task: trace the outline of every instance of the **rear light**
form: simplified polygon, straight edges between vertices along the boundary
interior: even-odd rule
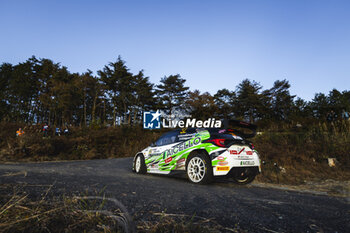
[[[212,143],[217,146],[222,147],[226,147],[225,144],[225,139],[213,139],[205,141],[208,142]]]

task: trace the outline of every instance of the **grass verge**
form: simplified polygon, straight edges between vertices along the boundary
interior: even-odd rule
[[[175,214],[157,213],[149,213],[153,221],[138,218],[138,222],[136,224],[121,202],[115,199],[105,197],[102,191],[92,196],[84,195],[72,197],[67,196],[53,197],[50,193],[52,185],[50,186],[42,193],[37,198],[29,195],[18,185],[13,187],[14,192],[8,192],[10,185],[2,185],[0,189],[0,231],[8,233],[21,232],[31,233],[42,232],[114,232],[147,232],[156,233],[165,232],[178,233],[233,232],[245,232],[238,228],[232,229],[226,228],[208,219],[192,216]]]

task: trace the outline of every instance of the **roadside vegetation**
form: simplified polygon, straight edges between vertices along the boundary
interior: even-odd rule
[[[341,121],[333,124],[321,123],[308,126],[304,128],[295,128],[288,131],[282,131],[278,132],[272,131],[266,131],[254,138],[253,142],[260,154],[262,159],[265,163],[262,167],[262,175],[257,176],[257,180],[268,183],[295,184],[302,184],[309,181],[333,179],[334,180],[350,180],[350,158],[349,154],[350,148],[350,122]],[[328,163],[328,158],[335,158],[337,162],[334,167],[330,167]]]
[[[301,184],[314,179],[350,180],[350,159],[349,155],[350,147],[350,123],[342,121],[332,124],[322,123],[300,128],[294,128],[275,130],[265,130],[251,140],[259,152],[264,163],[262,167],[262,174],[257,177],[258,181],[271,183],[290,184]],[[56,136],[52,130],[45,138],[40,126],[22,126],[25,131],[24,135],[17,137],[13,133],[20,125],[14,124],[1,124],[0,139],[0,162],[37,161],[78,160],[131,157],[154,141],[162,134],[164,130],[157,131],[145,130],[140,127],[111,127],[71,128],[69,135]],[[330,167],[327,160],[334,157],[338,162],[335,167]]]
[[[95,193],[94,196],[88,196],[86,192],[79,196],[53,196],[51,192],[51,186],[48,186],[46,190],[38,197],[30,196],[24,191],[26,187],[17,185],[11,187],[8,185],[0,185],[0,231],[5,233],[24,232],[28,233],[59,232],[100,232],[141,233],[145,232],[158,233],[168,232],[174,233],[237,232],[245,232],[238,227],[234,229],[224,227],[212,220],[198,217],[178,214],[156,213],[151,212],[141,218],[137,213],[132,217],[122,203],[115,199],[106,197],[103,192]]]
[[[121,232],[125,227],[117,221],[122,217],[120,209],[115,209],[113,213],[104,214],[103,208],[104,202],[99,200],[87,200],[83,198],[86,196],[78,197],[71,197],[65,196],[57,197],[53,197],[51,190],[52,186],[48,186],[46,190],[38,197],[30,196],[24,191],[26,187],[25,185],[18,185],[14,186],[8,184],[0,186],[0,226],[1,232],[87,232],[86,228],[91,232]],[[128,223],[126,218],[126,223]]]

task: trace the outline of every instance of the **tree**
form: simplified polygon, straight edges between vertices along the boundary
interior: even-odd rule
[[[205,120],[205,119],[212,118],[217,110],[214,99],[208,92],[204,92],[202,95],[199,90],[195,90],[192,92],[188,92],[188,97],[185,103],[186,107],[186,108],[192,116],[194,118]]]
[[[311,107],[313,112],[313,116],[319,119],[325,119],[327,114],[330,109],[330,108],[327,97],[325,94],[321,93],[316,93],[311,103]]]
[[[214,96],[214,101],[217,108],[217,110],[216,112],[218,117],[226,119],[235,117],[234,116],[234,108],[236,96],[235,92],[231,91],[230,91],[227,89],[220,89],[222,90],[218,90],[216,94]]]
[[[145,110],[150,110],[154,108],[155,106],[155,101],[153,88],[153,84],[151,83],[150,82],[148,77],[144,77],[144,74],[142,70],[138,73],[138,74],[134,76],[133,95],[133,109],[132,111],[134,116],[133,117],[134,122],[137,122],[138,116],[142,117],[142,112]]]
[[[126,116],[128,109],[130,103],[132,98],[132,92],[131,90],[133,86],[133,75],[129,71],[129,70],[120,56],[119,56],[116,62],[112,63],[112,62],[105,66],[102,71],[99,69],[98,74],[105,88],[106,92],[106,98],[111,100],[113,108],[113,125],[116,125],[117,116],[117,112],[124,115],[124,120],[126,120]]]
[[[36,97],[34,101],[34,111],[36,115],[36,122],[51,122],[52,112],[54,112],[53,108],[54,106],[54,95],[53,90],[54,84],[53,79],[56,75],[61,67],[58,63],[54,63],[52,60],[46,59],[41,59],[35,61],[33,68],[38,81],[38,88],[39,90]]]
[[[96,123],[96,112],[98,107],[101,106],[104,93],[102,86],[99,79],[93,75],[91,69],[79,76],[75,80],[74,85],[78,87],[80,94],[83,111],[82,110],[83,114],[82,121],[85,126],[90,123]]]
[[[9,119],[9,115],[8,114],[10,111],[10,106],[8,103],[7,99],[9,95],[9,83],[12,77],[13,67],[11,64],[7,63],[3,63],[0,67],[0,120],[4,119],[5,117],[8,119]]]
[[[345,91],[342,93],[337,90],[338,89],[334,89],[330,91],[328,97],[328,102],[331,107],[336,113],[339,116],[341,116],[342,110],[349,109],[350,107],[350,100],[349,91],[348,93]]]
[[[270,102],[272,117],[276,120],[280,121],[281,120],[286,120],[288,119],[292,109],[293,105],[293,99],[296,97],[291,95],[290,94],[289,90],[290,86],[289,82],[286,80],[276,80],[272,88],[268,90]]]
[[[180,78],[182,77],[179,74],[175,75],[171,75],[167,77],[166,76],[160,79],[161,84],[157,85],[156,93],[158,96],[158,100],[160,101],[159,106],[160,106],[171,114],[174,109],[178,107],[184,103],[187,95],[187,91],[189,88],[184,85],[186,81],[187,80]]]
[[[291,119],[298,122],[301,122],[312,117],[312,110],[309,102],[306,101],[298,97],[294,102],[293,105],[290,115],[291,115]]]
[[[237,93],[236,104],[235,104],[237,107],[235,112],[237,116],[248,120],[252,123],[258,119],[261,118],[261,111],[263,108],[263,101],[262,96],[259,92],[262,88],[262,87],[259,83],[245,79],[237,86],[236,93]]]
[[[13,67],[11,78],[8,83],[8,100],[11,107],[11,118],[16,119],[16,121],[29,122],[33,121],[33,106],[32,102],[35,98],[38,91],[38,81],[33,71],[33,65],[35,57],[17,65]]]

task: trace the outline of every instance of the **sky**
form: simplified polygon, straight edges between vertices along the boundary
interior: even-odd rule
[[[271,88],[276,80],[286,79],[291,83],[290,93],[307,100],[311,100],[317,92],[327,93],[335,88],[341,91],[350,89],[350,1],[296,0],[287,1],[255,0],[211,0],[179,0],[175,1],[155,0],[86,0],[34,1],[0,0],[0,63],[7,62],[14,64],[24,61],[33,55],[39,58],[48,58],[67,67],[69,71],[82,73],[90,69],[95,73],[120,55],[133,74],[142,69],[152,83],[158,84],[162,77],[179,73],[190,89],[215,94],[217,90],[224,88],[235,90],[237,85],[244,79],[254,80],[262,85],[264,89]]]

